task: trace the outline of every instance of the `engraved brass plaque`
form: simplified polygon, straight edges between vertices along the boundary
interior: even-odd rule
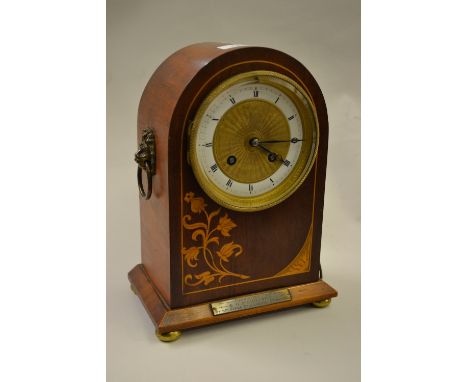
[[[270,291],[235,298],[218,302],[215,302],[210,304],[214,316],[233,312],[250,309],[282,302],[289,301],[292,299],[289,289],[284,289],[280,290]]]

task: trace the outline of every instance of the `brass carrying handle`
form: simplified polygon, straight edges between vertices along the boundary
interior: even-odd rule
[[[140,195],[147,200],[151,197],[152,191],[152,178],[156,172],[156,153],[155,138],[152,130],[147,128],[143,130],[143,134],[141,140],[138,151],[135,154],[135,160],[138,164],[137,175],[138,186]],[[143,169],[146,173],[147,177],[147,191],[144,190],[142,179],[142,175]]]

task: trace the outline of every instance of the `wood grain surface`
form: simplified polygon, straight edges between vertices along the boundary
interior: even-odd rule
[[[138,115],[138,142],[144,128],[152,128],[156,137],[156,174],[153,180],[153,196],[148,200],[140,199],[142,265],[147,276],[157,293],[153,303],[147,302],[146,308],[151,307],[149,313],[152,318],[161,316],[160,309],[174,309],[249,293],[295,285],[314,283],[319,280],[320,252],[328,139],[328,120],[324,98],[315,79],[303,65],[289,55],[270,48],[244,46],[226,50],[217,48],[225,43],[202,43],[186,47],[176,52],[160,65],[149,81],[141,98]],[[266,210],[252,213],[236,212],[222,208],[220,216],[227,215],[236,224],[236,228],[231,230],[229,240],[242,245],[244,253],[229,265],[233,271],[250,276],[246,281],[227,276],[221,283],[213,281],[206,285],[202,283],[194,287],[183,284],[187,270],[181,253],[192,245],[191,233],[183,229],[182,217],[191,211],[184,199],[188,192],[204,200],[208,211],[215,211],[220,207],[205,194],[198,184],[187,160],[188,128],[200,104],[212,89],[222,81],[234,75],[251,70],[271,70],[288,76],[300,84],[308,92],[316,107],[320,132],[319,152],[314,167],[300,188],[290,197],[278,205]],[[274,277],[292,262],[311,233],[311,257],[309,270],[299,274]],[[140,292],[145,302],[149,299],[147,284]],[[164,328],[172,327],[165,321]]]
[[[292,286],[288,288],[291,295],[292,300],[273,304],[215,316],[212,312],[210,303],[206,303],[178,309],[170,309],[164,302],[157,289],[151,281],[143,265],[139,264],[132,269],[129,274],[129,281],[134,287],[138,296],[156,327],[159,333],[166,333],[171,331],[184,330],[202,326],[210,325],[243,317],[251,316],[274,311],[296,307],[302,305],[308,304],[337,296],[337,292],[325,282],[320,280],[313,283],[309,283]]]

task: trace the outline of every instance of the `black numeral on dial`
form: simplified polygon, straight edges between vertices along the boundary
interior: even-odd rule
[[[210,168],[211,168],[211,170],[213,173],[217,171],[218,170],[218,166],[217,164],[213,164]]]

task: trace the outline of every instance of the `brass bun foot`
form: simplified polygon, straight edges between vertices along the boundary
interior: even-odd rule
[[[134,285],[132,284],[130,284],[130,288],[132,292],[136,295],[137,295],[137,291]]]
[[[182,334],[182,332],[180,331],[173,331],[165,333],[162,333],[162,334],[157,331],[156,330],[156,335],[160,341],[165,342],[172,342],[177,340]]]
[[[331,301],[331,299],[324,299],[324,300],[313,302],[312,305],[318,308],[324,308],[330,305]]]

